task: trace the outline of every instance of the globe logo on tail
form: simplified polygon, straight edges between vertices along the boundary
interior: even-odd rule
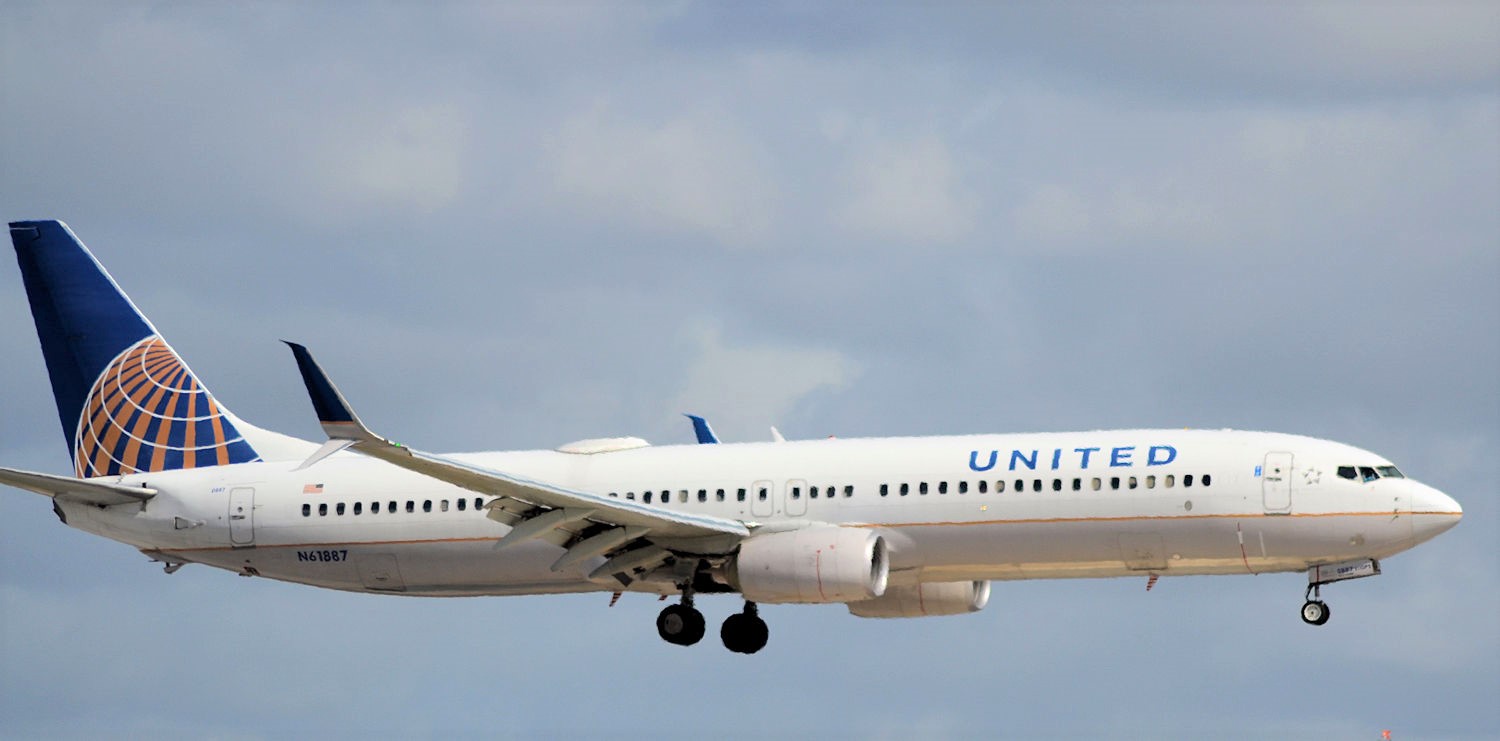
[[[254,450],[241,436],[223,410],[171,348],[159,336],[151,335],[130,346],[107,366],[88,392],[75,436],[74,459],[76,476],[83,478],[240,463],[258,460]]]

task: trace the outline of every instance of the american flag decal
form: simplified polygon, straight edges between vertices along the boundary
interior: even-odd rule
[[[319,484],[306,484],[303,489],[303,494],[322,494],[324,487],[320,482]]]

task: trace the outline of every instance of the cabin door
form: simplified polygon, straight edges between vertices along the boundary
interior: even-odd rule
[[[228,513],[231,541],[232,545],[238,547],[254,546],[254,488],[231,488],[229,499]]]
[[[1287,452],[1271,452],[1266,455],[1261,473],[1263,489],[1263,500],[1265,512],[1273,514],[1287,514],[1291,509],[1293,453]]]

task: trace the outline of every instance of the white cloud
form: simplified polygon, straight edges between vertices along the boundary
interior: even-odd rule
[[[322,196],[329,202],[364,204],[384,208],[430,212],[455,202],[465,187],[470,124],[466,113],[454,104],[413,104],[390,111],[351,113],[329,122],[316,145],[321,155],[312,159],[309,174],[321,183]]]
[[[709,111],[686,112],[660,121],[648,121],[615,111],[606,103],[569,117],[547,138],[553,186],[574,210],[654,230],[662,229],[707,235],[727,245],[749,245],[763,238],[776,219],[776,188],[755,142],[728,117]]]
[[[963,185],[960,172],[946,142],[937,136],[926,135],[904,140],[890,139],[871,134],[853,147],[846,173],[847,199],[834,218],[840,226],[865,237],[884,241],[935,244],[953,243],[969,235],[974,230],[977,197]],[[825,124],[825,131],[842,133],[838,126],[830,128]]]
[[[682,389],[672,403],[677,410],[711,412],[712,421],[721,432],[727,429],[745,430],[784,421],[789,413],[807,395],[822,389],[837,391],[846,387],[859,375],[859,368],[853,360],[833,349],[767,344],[730,345],[724,341],[718,328],[711,326],[699,326],[691,330],[700,351],[688,368]]]

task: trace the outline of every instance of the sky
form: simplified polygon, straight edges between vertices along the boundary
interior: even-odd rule
[[[996,583],[986,611],[961,617],[871,622],[835,606],[764,606],[771,644],[753,658],[728,653],[711,638],[688,650],[655,637],[656,599],[641,595],[427,600],[334,593],[190,566],[169,577],[131,548],[61,526],[39,496],[0,491],[0,736],[20,738],[173,737],[1058,738],[1491,738],[1500,724],[1500,522],[1493,463],[1500,436],[1500,12],[1494,3],[549,3],[545,4],[0,2],[0,206],[8,219],[64,218],[225,405],[256,425],[315,440],[321,437],[282,338],[307,343],[373,427],[430,451],[545,448],[582,438],[637,434],[659,444],[693,440],[682,411],[706,415],[724,440],[767,440],[771,424],[793,438],[1159,427],[1272,429],[1334,439],[1376,451],[1465,506],[1458,528],[1384,564],[1383,576],[1329,586],[1332,622],[1315,630],[1299,620],[1304,575],[1138,579]],[[15,262],[0,259],[0,465],[67,474],[66,449]],[[740,606],[733,598],[700,600],[711,627]]]

